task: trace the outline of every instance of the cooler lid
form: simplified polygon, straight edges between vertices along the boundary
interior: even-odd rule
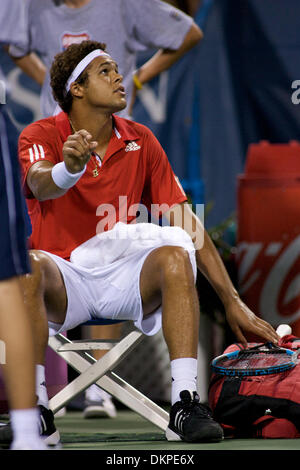
[[[262,141],[257,144],[250,144],[247,152],[245,168],[245,175],[252,177],[274,178],[283,177],[283,178],[300,176],[300,141],[291,141],[286,144],[272,144],[267,141]]]

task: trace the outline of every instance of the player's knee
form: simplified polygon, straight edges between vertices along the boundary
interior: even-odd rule
[[[178,279],[189,281],[193,281],[193,277],[192,266],[190,260],[189,254],[184,248],[175,246],[170,246],[166,247],[162,247],[160,254],[160,262],[161,270],[165,279],[173,280]]]

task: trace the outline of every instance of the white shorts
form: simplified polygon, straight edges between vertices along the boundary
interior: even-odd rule
[[[194,245],[189,235],[182,229],[178,227],[161,227],[151,224],[138,224],[125,227],[136,237],[123,239],[107,237],[108,232],[95,237],[77,248],[72,253],[70,262],[50,253],[45,252],[57,265],[63,277],[68,300],[68,304],[65,322],[61,324],[49,322],[49,334],[53,335],[71,329],[92,319],[132,320],[135,326],[145,334],[150,336],[156,334],[161,329],[161,307],[151,314],[144,318],[140,290],[140,274],[146,258],[154,249],[163,246],[176,246],[183,247],[189,254],[195,281],[197,273]],[[124,224],[116,223],[116,230],[123,228]],[[152,230],[149,236],[150,225]],[[147,227],[143,230],[143,225]]]

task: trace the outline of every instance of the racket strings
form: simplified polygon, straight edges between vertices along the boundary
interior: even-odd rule
[[[228,369],[261,369],[278,366],[284,364],[286,364],[288,359],[286,353],[274,352],[271,353],[267,352],[248,352],[246,353],[241,353],[238,357],[232,358],[225,358],[218,363],[218,366],[222,367],[226,367]]]

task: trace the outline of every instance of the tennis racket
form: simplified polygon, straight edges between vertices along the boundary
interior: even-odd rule
[[[214,372],[221,375],[234,376],[250,376],[265,375],[283,372],[292,368],[296,365],[298,355],[300,351],[296,352],[289,349],[279,347],[271,343],[265,343],[265,344],[255,346],[251,348],[237,350],[217,357],[211,362],[211,367]],[[287,334],[285,328],[281,328],[280,335]]]

